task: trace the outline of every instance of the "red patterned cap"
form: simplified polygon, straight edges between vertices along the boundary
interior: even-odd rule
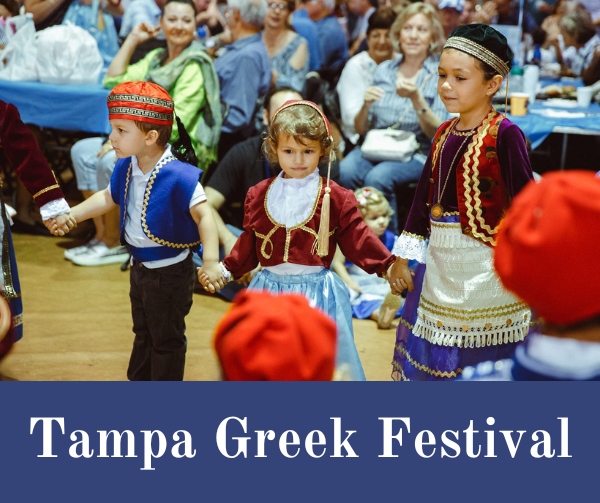
[[[107,99],[109,114],[109,119],[122,119],[139,121],[159,125],[172,126],[174,119],[174,102],[168,92],[161,87],[151,82],[135,81],[137,82],[126,82],[118,85],[112,90]]]
[[[499,231],[495,253],[495,267],[504,286],[530,305],[534,311],[550,323],[558,325],[568,325],[586,320],[600,315],[600,296],[597,291],[600,277],[600,179],[588,171],[569,171],[544,174],[539,182],[530,182],[516,197],[506,214]]]
[[[332,379],[334,370],[337,333],[335,322],[328,316],[318,309],[311,307],[304,296],[290,293],[277,295],[255,290],[244,290],[236,296],[232,306],[218,324],[214,338],[214,346],[221,365],[224,379],[234,381],[327,381]]]

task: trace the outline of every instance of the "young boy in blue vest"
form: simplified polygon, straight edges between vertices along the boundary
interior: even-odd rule
[[[185,317],[190,311],[196,275],[192,258],[202,242],[204,263],[201,271],[222,288],[225,284],[218,260],[218,236],[211,210],[199,180],[201,172],[198,168],[178,159],[184,156],[168,144],[173,124],[173,100],[163,88],[150,82],[127,82],[115,87],[108,97],[109,118],[112,128],[110,139],[118,158],[109,186],[73,208],[72,215],[78,222],[103,214],[116,206],[120,206],[121,242],[129,247],[131,255],[130,296],[135,337],[127,374],[129,380],[183,380],[186,346]],[[179,127],[180,139],[187,136],[185,129]]]

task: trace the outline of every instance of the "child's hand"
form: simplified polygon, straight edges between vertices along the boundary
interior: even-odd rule
[[[202,266],[197,268],[198,281],[205,289],[211,293],[214,293],[224,287],[227,283],[222,270],[218,262],[205,262]]]
[[[48,219],[44,221],[44,224],[51,233],[56,236],[63,236],[67,234],[71,229],[77,226],[76,220],[72,217],[71,213],[65,213],[54,218]]]
[[[390,285],[391,291],[394,295],[399,295],[406,289],[412,292],[414,288],[414,284],[412,278],[414,276],[414,272],[408,267],[408,260],[398,257],[394,263],[390,267],[387,272],[388,281]]]
[[[359,294],[363,293],[362,292],[360,286],[351,278],[345,281],[347,287],[352,290]]]

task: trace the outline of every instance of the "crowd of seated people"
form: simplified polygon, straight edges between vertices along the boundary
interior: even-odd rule
[[[418,179],[436,129],[448,115],[437,94],[437,61],[445,39],[456,26],[467,23],[514,24],[519,17],[518,2],[511,0],[428,0],[424,3],[403,0],[199,0],[100,0],[100,8],[113,16],[120,36],[121,47],[104,76],[103,84],[108,90],[125,80],[148,80],[164,86],[174,98],[176,111],[189,133],[209,190],[211,177],[232,160],[227,154],[249,141],[259,144],[264,95],[277,88],[288,88],[308,99],[313,99],[306,84],[311,76],[323,80],[339,105],[330,119],[341,131],[339,138],[350,140],[339,152],[344,157],[339,164],[339,182],[351,190],[368,184],[381,190],[393,206],[410,206],[410,201],[396,201],[397,189]],[[550,51],[550,60],[560,63],[564,73],[581,77],[588,86],[600,78],[600,39],[596,33],[600,15],[591,4],[569,0],[539,2],[526,1],[522,24],[524,33],[543,32],[544,49]],[[116,157],[106,137],[84,139],[73,146],[72,155],[78,186],[85,199],[108,183]],[[402,116],[402,124],[395,127],[416,133],[420,149],[408,163],[370,161],[362,156],[360,145],[368,130],[395,125]],[[100,265],[121,262],[128,254],[119,244],[118,221],[109,215],[95,221],[95,233],[84,245],[66,251],[65,257],[79,265]],[[60,23],[72,2],[91,4],[93,0],[23,0],[15,2],[33,15],[37,30]],[[45,228],[34,227],[32,216],[17,208],[21,232],[45,232]],[[240,224],[226,219],[231,215],[223,211],[224,224]],[[397,232],[397,221],[390,224]]]

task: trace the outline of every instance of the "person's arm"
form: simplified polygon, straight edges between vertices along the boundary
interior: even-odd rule
[[[529,181],[533,179],[533,174],[526,145],[525,137],[523,133],[517,125],[508,121],[502,121],[498,130],[497,145],[497,153],[504,182],[507,188],[511,201]]]
[[[594,51],[594,54],[590,62],[587,67],[583,69],[581,77],[583,82],[587,87],[595,83],[598,79],[600,72],[600,46],[597,46]]]
[[[368,132],[369,128],[369,112],[371,107],[374,102],[382,98],[385,92],[379,87],[375,86],[371,86],[366,89],[364,96],[363,104],[361,108],[354,118],[355,131],[362,136]]]
[[[220,209],[226,201],[225,196],[213,188],[208,186],[205,189],[205,193],[209,203],[213,210],[213,215],[216,225],[219,242],[224,248],[225,255],[229,254],[238,238],[228,229],[219,212]]]
[[[279,73],[273,67],[274,84],[278,87],[284,87],[288,86],[301,92],[305,86],[306,76],[309,64],[308,57],[308,49],[307,42],[303,39],[294,53],[287,63],[288,67],[287,72],[283,73]]]
[[[355,130],[354,125],[356,116],[362,107],[364,96],[368,83],[364,74],[360,69],[360,65],[356,64],[354,59],[350,59],[343,69],[336,88],[339,98],[341,118],[345,127],[350,127]]]
[[[77,223],[102,215],[106,213],[118,205],[113,200],[108,188],[95,193],[89,198],[85,200],[71,209],[71,216],[75,219]]]
[[[199,111],[204,108],[206,101],[206,93],[204,85],[204,79],[200,63],[191,60],[183,69],[179,77],[169,91],[175,103],[175,115],[180,119],[189,135],[194,139],[196,131],[193,128],[197,123]],[[173,133],[171,140],[175,139],[173,135],[178,136],[177,128],[173,128]]]
[[[70,209],[58,182],[36,140],[31,132],[21,119],[17,108],[13,105],[0,101],[0,113],[4,119],[0,123],[0,144],[17,177],[23,184],[39,208],[44,224],[49,229],[56,225],[58,229],[56,235],[64,235],[77,224],[69,215]],[[56,217],[61,217],[57,222]]]
[[[114,77],[123,75],[128,69],[131,58],[138,45],[157,36],[160,29],[159,27],[151,26],[145,23],[140,23],[134,27],[121,46],[119,50],[111,62],[106,73],[106,77]]]
[[[398,79],[396,83],[396,92],[400,97],[409,98],[415,111],[419,124],[420,128],[427,137],[432,139],[442,121],[430,107],[428,103],[422,94],[420,89],[414,84],[402,79]]]
[[[225,281],[222,270],[219,264],[219,246],[216,225],[213,216],[211,205],[204,201],[193,206],[189,211],[197,224],[202,244],[202,257],[203,263],[202,267],[197,268],[198,280],[207,290],[213,293],[225,286]]]
[[[261,92],[263,80],[263,69],[260,63],[258,55],[251,55],[254,57],[242,57],[237,59],[235,63],[235,72],[231,73],[228,85],[221,88],[221,99],[230,106],[229,112],[223,124],[222,131],[229,133],[235,133],[246,128],[252,122],[256,105],[256,101]]]
[[[347,269],[345,265],[345,257],[338,246],[332,261],[332,268],[335,273],[339,276],[349,289],[353,290],[360,294],[361,292],[360,286],[352,278]]]

